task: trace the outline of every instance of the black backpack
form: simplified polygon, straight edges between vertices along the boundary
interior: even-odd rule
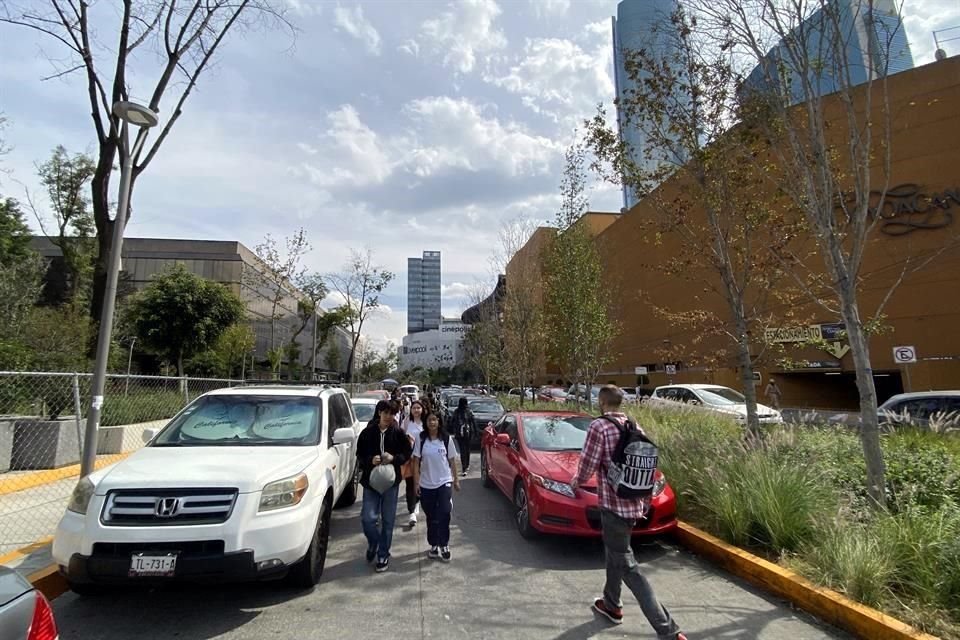
[[[606,416],[601,417],[617,427],[620,432],[620,436],[607,472],[607,479],[613,487],[618,497],[625,499],[639,499],[652,497],[658,460],[658,447],[629,419],[622,425],[615,420]]]

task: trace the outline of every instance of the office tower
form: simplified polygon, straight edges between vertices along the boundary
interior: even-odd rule
[[[872,10],[868,0],[835,0],[831,7],[822,8],[812,14],[771,49],[744,82],[744,91],[769,91],[778,89],[791,105],[836,92],[847,86],[855,86],[871,80],[913,68],[914,64],[902,20],[894,0],[873,0]],[[791,57],[790,52],[804,52],[809,65],[810,90],[804,87],[795,57]],[[845,59],[836,59],[834,51],[840,49]]]
[[[676,48],[676,34],[671,18],[679,9],[677,0],[624,0],[617,5],[617,16],[612,19],[612,28],[614,63],[614,75],[617,98],[622,101],[638,88],[638,84],[629,77],[626,70],[627,52],[643,49],[652,57],[660,59],[672,56]],[[621,137],[631,151],[633,162],[647,171],[653,171],[665,160],[677,161],[666,157],[666,151],[646,157],[647,136],[637,122],[628,122],[622,107],[618,106],[618,125]],[[623,192],[623,206],[628,210],[638,202],[638,196],[626,185]]]
[[[439,328],[441,316],[441,259],[439,251],[424,251],[421,258],[408,258],[408,268],[407,333],[410,334]]]

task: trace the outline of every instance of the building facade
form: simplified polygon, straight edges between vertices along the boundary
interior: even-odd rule
[[[399,351],[399,370],[408,370],[418,367],[429,369],[451,368],[463,362],[463,353],[462,344],[469,326],[459,319],[441,318],[437,328],[410,334],[403,338]]]
[[[441,255],[439,251],[424,251],[421,258],[408,258],[407,334],[439,329],[441,316]]]
[[[616,96],[621,102],[638,89],[638,83],[627,73],[627,63],[630,51],[646,50],[651,56],[658,59],[669,58],[676,47],[676,38],[671,19],[679,7],[677,0],[622,0],[617,7],[617,16],[612,18],[612,28],[614,75]],[[617,120],[620,135],[630,152],[633,163],[646,171],[654,171],[664,160],[674,160],[646,153],[647,135],[639,124],[630,120],[622,107],[618,106]],[[636,205],[639,199],[634,190],[624,186],[623,205],[627,210]]]
[[[269,270],[256,254],[239,242],[148,238],[125,238],[123,243],[121,273],[126,284],[137,291],[149,285],[155,275],[178,264],[183,265],[189,272],[224,285],[244,301],[249,323],[255,334],[254,358],[259,362],[265,361],[270,350],[276,346],[287,344],[301,323],[298,313],[297,301],[301,294],[292,284],[285,285],[278,304],[276,327],[273,322],[274,289],[268,284]],[[337,329],[328,344],[319,347],[315,370],[327,370],[325,355],[333,345],[340,353],[339,362],[345,367],[350,349],[350,336],[345,330]],[[299,365],[307,365],[312,355],[315,323],[309,320],[306,327],[295,339],[299,347]],[[60,256],[60,249],[45,237],[34,237],[33,246],[41,255],[50,260]]]
[[[898,116],[892,120],[888,189],[862,259],[859,300],[864,318],[870,318],[882,307],[881,329],[868,335],[874,380],[880,401],[900,392],[960,388],[960,303],[960,137],[960,56],[897,74],[887,81],[889,109]],[[587,214],[604,266],[604,279],[617,295],[611,312],[619,328],[610,363],[598,381],[649,389],[669,383],[710,383],[743,388],[731,338],[679,323],[661,310],[717,317],[731,333],[732,319],[718,275],[704,271],[671,275],[661,267],[686,250],[681,234],[664,233],[659,238],[650,232],[650,219],[657,215],[656,202],[674,202],[691,188],[682,176],[675,176],[628,213],[610,219]],[[847,410],[855,410],[859,405],[853,362],[839,316],[799,295],[787,303],[770,303],[764,325],[756,325],[751,335],[751,352],[760,392],[772,375],[783,392],[783,406]],[[508,292],[518,269],[531,270],[530,263],[542,265],[542,247],[548,246],[551,230],[538,231],[507,267]],[[839,149],[846,143],[839,97],[824,99],[824,116],[839,125],[829,129]],[[560,373],[547,362],[539,375],[539,382],[555,381]],[[779,200],[772,180],[769,193],[749,193],[777,207]],[[874,184],[882,184],[885,171],[881,156],[874,160]],[[917,361],[901,364],[902,355],[907,346]],[[778,286],[786,288],[793,284],[788,279]],[[712,241],[705,235],[704,248]]]
[[[896,0],[834,0],[832,4],[818,10],[792,30],[790,34],[774,46],[746,79],[744,86],[749,91],[778,91],[793,105],[813,97],[820,97],[882,77],[914,68],[914,62]],[[809,89],[805,89],[796,59],[805,60],[809,65]],[[845,51],[839,58],[831,53],[835,47]]]

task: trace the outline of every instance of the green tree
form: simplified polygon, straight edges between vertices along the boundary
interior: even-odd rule
[[[609,314],[612,292],[609,284],[604,281],[602,263],[589,229],[580,219],[587,212],[585,150],[581,144],[573,144],[565,154],[566,165],[561,186],[562,203],[556,218],[558,233],[545,256],[544,322],[548,356],[558,365],[563,376],[579,384],[592,385],[603,366],[611,359],[611,345],[617,329]]]
[[[0,197],[0,265],[6,266],[20,261],[35,253],[30,248],[31,233],[19,204],[15,199],[11,198]]]
[[[3,302],[0,306],[0,367],[7,369],[22,369],[28,367],[31,356],[30,350],[23,340],[23,333],[29,326],[29,317],[40,295],[45,264],[43,259],[29,247],[30,231],[24,220],[24,216],[15,199],[0,198],[0,298]]]
[[[325,353],[325,363],[327,369],[335,372],[340,373],[342,369],[342,357],[340,347],[336,344],[330,344]]]
[[[206,280],[188,271],[181,263],[170,269],[157,275],[149,285],[130,300],[127,307],[134,330],[141,344],[177,366],[178,373],[182,375],[184,359],[200,353],[212,347],[227,328],[239,321],[244,315],[244,306],[241,300],[224,285]]]
[[[49,160],[37,166],[37,174],[50,202],[52,216],[56,224],[56,234],[48,234],[41,221],[41,230],[61,252],[65,290],[54,296],[53,304],[86,305],[85,294],[91,285],[96,251],[94,238],[96,231],[87,190],[96,168],[93,158],[83,153],[69,155],[63,146],[58,146],[54,150]],[[30,203],[39,222],[43,218],[32,203]]]
[[[235,323],[224,330],[218,339],[213,349],[222,368],[223,374],[230,378],[243,371],[246,360],[254,349],[255,345],[255,333],[248,323]]]

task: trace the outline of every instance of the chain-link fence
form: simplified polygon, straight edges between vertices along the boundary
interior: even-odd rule
[[[0,555],[51,535],[78,478],[92,378],[91,374],[0,372]],[[197,378],[109,375],[106,381],[105,398],[97,441],[97,468],[116,462],[142,446],[145,429],[161,427],[192,399],[211,390],[238,385],[241,381]]]

